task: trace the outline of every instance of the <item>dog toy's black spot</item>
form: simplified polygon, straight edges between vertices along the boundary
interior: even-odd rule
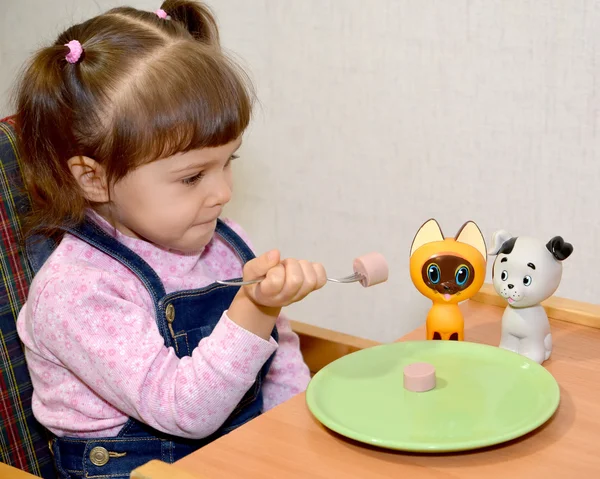
[[[573,246],[569,243],[565,242],[561,236],[554,236],[546,245],[546,247],[550,252],[558,261],[562,261],[566,259],[570,256],[573,251]]]
[[[535,270],[536,268],[534,264],[532,263],[528,263],[527,266],[532,269]]]
[[[503,263],[508,261],[508,259],[509,258],[505,257],[503,258],[502,258],[500,262]]]
[[[516,241],[518,237],[512,237],[503,243],[499,251],[498,250],[498,254],[507,254],[507,255],[511,253],[514,247]]]

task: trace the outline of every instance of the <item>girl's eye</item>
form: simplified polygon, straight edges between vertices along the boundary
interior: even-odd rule
[[[205,173],[201,172],[191,177],[186,178],[182,180],[181,179],[182,183],[188,186],[192,186],[202,179]]]
[[[203,172],[199,172],[199,173],[195,175],[181,180],[182,183],[188,186],[192,186],[196,184],[204,177],[205,173]],[[232,161],[238,158],[240,158],[236,155],[232,155],[227,161],[224,166],[224,168],[225,168],[229,167]]]
[[[231,164],[231,162],[239,158],[239,156],[234,154],[235,155],[230,156],[230,157],[227,161],[225,165],[225,168],[229,167]]]

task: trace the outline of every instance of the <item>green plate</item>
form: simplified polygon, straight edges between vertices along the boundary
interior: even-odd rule
[[[497,444],[519,437],[535,429],[547,421],[557,409],[560,397],[559,387],[552,375],[542,366],[520,355],[495,347],[471,342],[439,341],[410,341],[377,346],[356,352],[336,360],[318,372],[309,384],[306,395],[307,404],[311,412],[323,425],[345,437],[380,447],[398,450],[432,453],[469,450]],[[437,387],[430,391],[418,393],[408,391],[403,388],[403,368],[413,362],[428,362],[436,368]]]

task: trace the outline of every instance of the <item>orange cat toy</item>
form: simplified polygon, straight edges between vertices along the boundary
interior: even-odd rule
[[[444,238],[441,228],[435,219],[430,219],[421,226],[413,240],[410,253],[410,271],[411,279],[418,291],[433,302],[426,321],[426,339],[431,340],[464,340],[464,319],[458,304],[474,296],[482,287],[486,274],[487,251],[484,237],[476,224],[471,221],[466,222],[460,229],[455,238]]]

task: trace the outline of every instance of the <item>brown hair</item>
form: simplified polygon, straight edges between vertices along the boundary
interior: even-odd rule
[[[253,99],[248,79],[239,68],[225,56],[220,47],[217,26],[212,13],[203,5],[194,1],[166,0],[161,7],[170,17],[162,20],[157,14],[126,7],[114,9],[68,29],[59,36],[53,45],[39,51],[25,70],[17,91],[17,107],[16,122],[27,187],[32,199],[33,207],[27,222],[29,227],[42,228],[51,234],[58,224],[81,222],[89,205],[66,164],[71,157],[88,156],[103,165],[111,185],[141,164],[193,149],[223,145],[240,136],[249,124]],[[64,45],[73,40],[79,41],[84,49],[78,63],[69,63],[65,58],[70,49]]]

